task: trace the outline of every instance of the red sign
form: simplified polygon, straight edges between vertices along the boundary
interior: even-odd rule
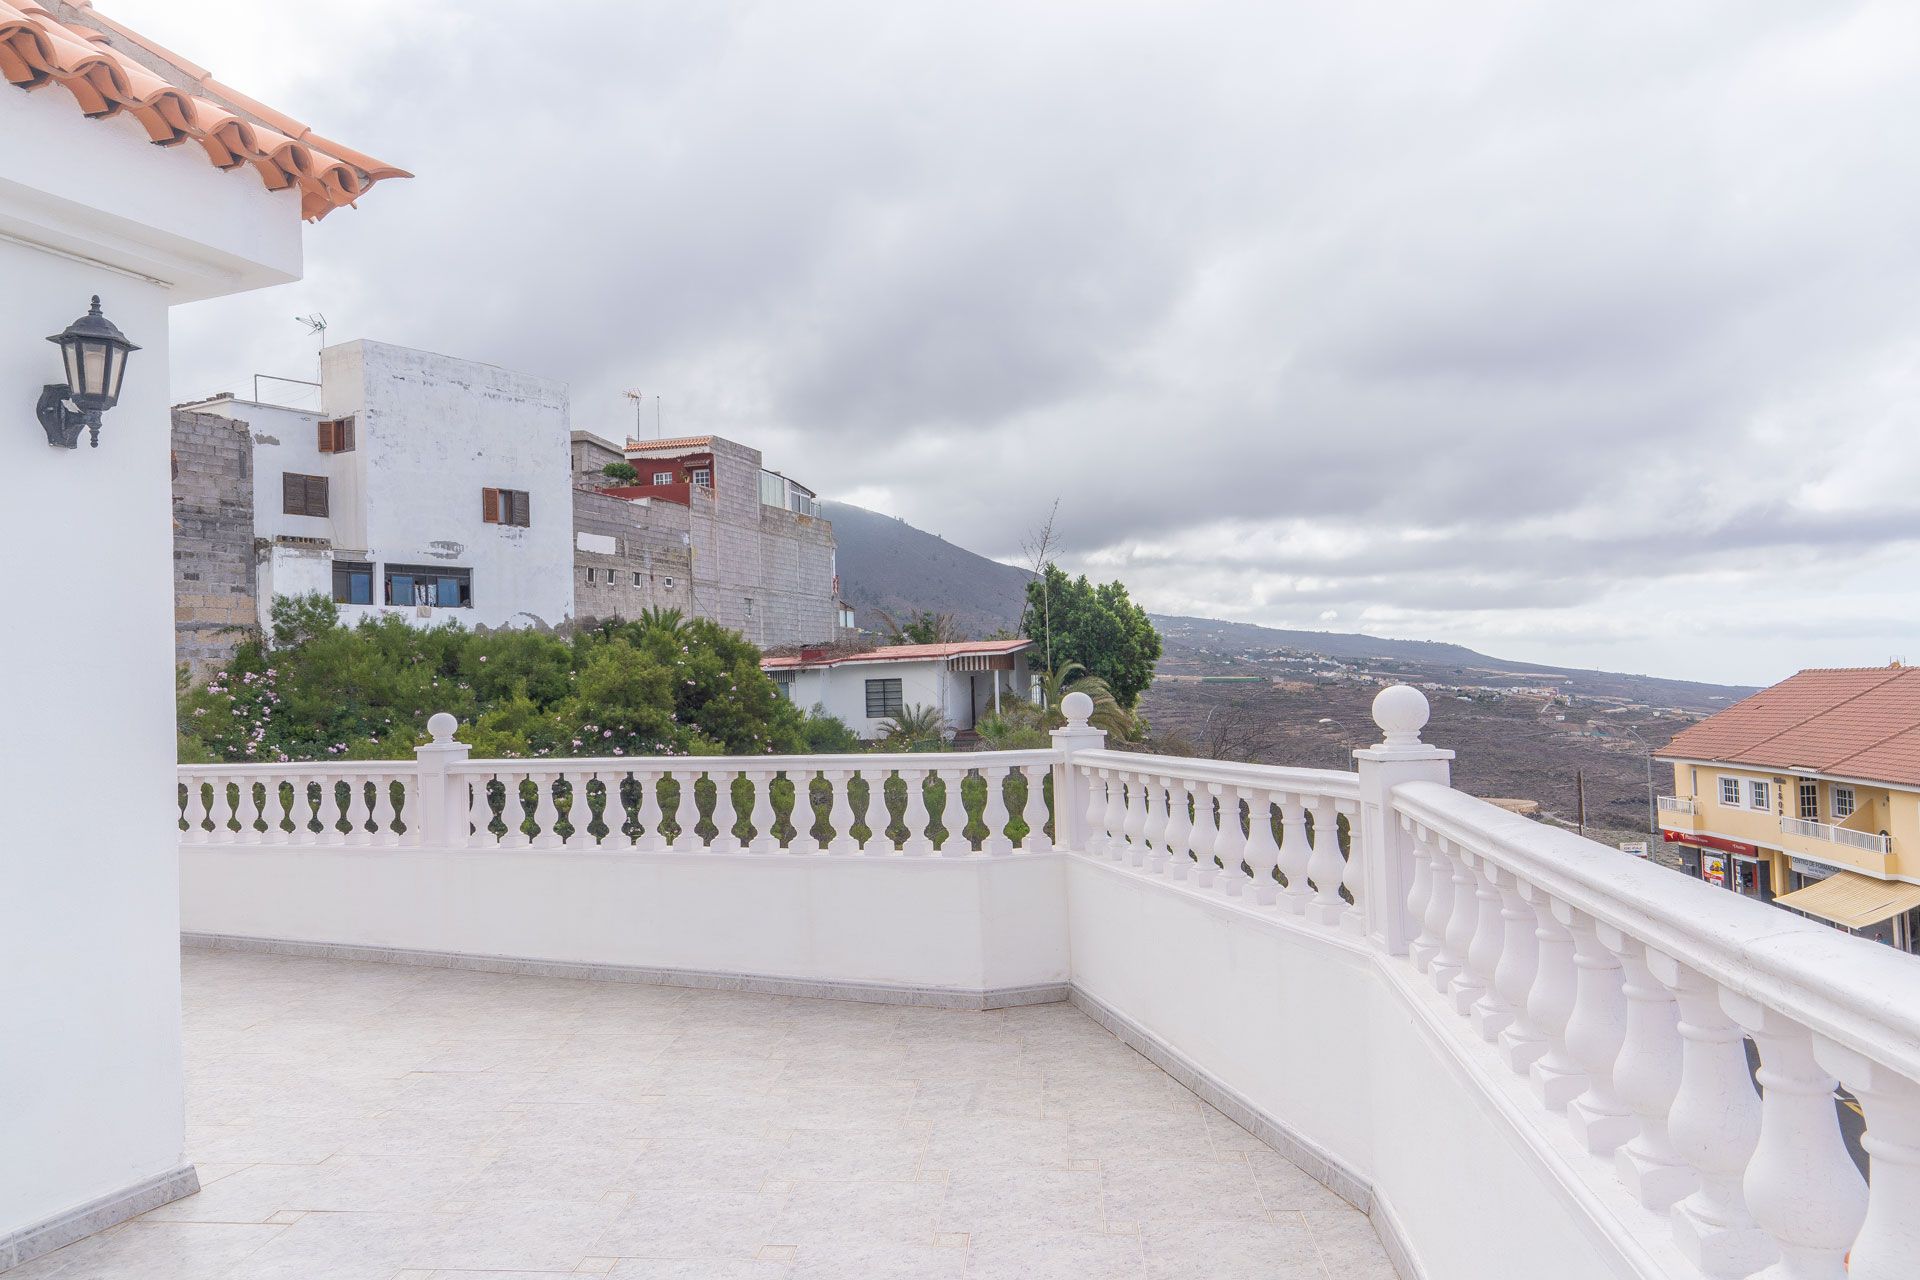
[[[1761,851],[1754,845],[1713,836],[1662,829],[1661,835],[1666,841],[1702,848],[1707,848],[1749,857],[1758,857]]]

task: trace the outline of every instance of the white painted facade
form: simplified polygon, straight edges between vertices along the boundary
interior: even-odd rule
[[[169,467],[169,307],[296,279],[302,270],[298,191],[268,192],[253,169],[222,173],[195,146],[157,149],[133,118],[86,119],[66,90],[0,87],[0,399],[8,408],[0,435],[0,465],[11,482],[0,525],[9,548],[7,590],[32,612],[0,640],[9,680],[4,768],[16,804],[0,859],[0,1261],[132,1211],[114,1198],[185,1190],[182,1063],[180,1041],[176,832],[169,814],[175,763]],[[142,349],[131,356],[119,405],[105,414],[98,448],[50,448],[33,412],[43,384],[63,381],[58,350],[45,340],[83,314],[96,293],[106,316]]]
[[[1016,700],[1031,700],[1036,694],[1026,651],[1012,655],[1011,670],[959,670],[951,657],[902,658],[884,657],[852,657],[789,665],[793,660],[774,658],[763,662],[763,668],[780,687],[784,696],[805,710],[817,707],[848,725],[859,737],[870,741],[880,738],[891,715],[869,715],[870,684],[897,681],[902,707],[929,706],[939,709],[950,733],[972,730],[999,705]],[[891,690],[874,690],[885,698]]]
[[[419,625],[507,626],[555,625],[572,616],[572,512],[567,391],[564,384],[482,364],[362,339],[323,350],[319,412],[221,397],[183,407],[248,421],[254,442],[255,539],[260,551],[257,592],[263,626],[275,597],[317,592],[337,598],[343,621],[390,613]],[[470,605],[421,604],[391,578],[396,567],[429,571],[405,577],[427,579],[435,572],[468,575]],[[329,515],[288,514],[282,475],[326,476]],[[485,489],[524,491],[530,501],[526,527],[484,520]],[[335,596],[335,562],[370,565],[369,603]],[[352,417],[355,447],[342,453],[320,450],[320,422]]]

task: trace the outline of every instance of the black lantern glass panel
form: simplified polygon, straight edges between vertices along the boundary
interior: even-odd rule
[[[140,348],[126,339],[119,329],[103,316],[99,296],[93,296],[88,314],[73,322],[62,332],[47,339],[60,347],[67,382],[44,386],[36,411],[51,445],[73,449],[83,426],[89,431],[91,443],[97,446],[102,413],[114,407],[121,393],[128,355]]]

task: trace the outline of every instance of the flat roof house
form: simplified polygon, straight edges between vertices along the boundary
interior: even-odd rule
[[[1034,643],[1024,638],[900,645],[849,653],[820,649],[763,658],[762,669],[778,683],[784,695],[802,707],[820,706],[868,740],[882,736],[885,724],[910,706],[930,706],[939,709],[951,733],[966,734],[1008,698],[1029,699],[1034,695],[1028,654]]]
[[[1877,668],[1814,669],[1801,672],[1681,731],[1657,756],[1674,766],[1674,791],[1658,801],[1663,836],[1681,846],[1686,871],[1738,893],[1780,905],[1910,951],[1920,950],[1920,668],[1895,665]]]

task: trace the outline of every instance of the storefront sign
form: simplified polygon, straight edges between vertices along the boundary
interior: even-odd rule
[[[1709,835],[1662,829],[1662,837],[1669,842],[1722,851],[1749,857],[1757,857],[1762,854],[1758,846]]]
[[[1704,854],[1701,858],[1701,878],[1708,883],[1724,886],[1726,882],[1726,859],[1718,854]]]
[[[1837,869],[1823,864],[1796,857],[1790,859],[1791,871],[1809,881],[1823,880],[1835,874]]]

